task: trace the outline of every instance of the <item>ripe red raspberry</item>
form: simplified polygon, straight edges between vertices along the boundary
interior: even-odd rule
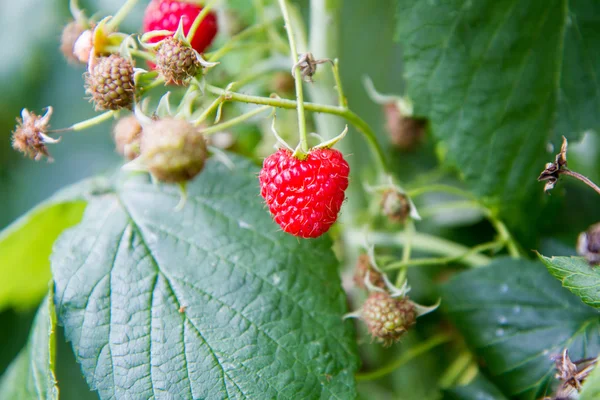
[[[332,149],[317,149],[310,152],[305,160],[296,159],[289,150],[281,149],[265,159],[259,178],[262,196],[265,200],[275,220],[285,232],[305,238],[316,238],[328,231],[332,224],[336,221],[345,197],[344,193],[348,185],[349,166],[339,151]]]
[[[177,29],[181,18],[183,18],[183,25],[184,35],[188,33],[195,19],[204,7],[196,4],[174,0],[152,0],[146,9],[143,22],[143,29],[144,33],[157,30],[167,30],[175,32]],[[192,47],[199,53],[203,52],[212,42],[218,30],[216,14],[209,12],[205,17],[199,27],[191,42]],[[150,42],[155,43],[166,38],[163,36],[151,38]]]

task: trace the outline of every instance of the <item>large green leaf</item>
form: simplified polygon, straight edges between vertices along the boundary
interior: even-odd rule
[[[524,222],[520,218],[535,215],[522,210],[524,203],[533,204],[541,197],[541,188],[535,179],[547,158],[546,145],[551,139],[556,145],[561,135],[598,127],[599,103],[598,75],[600,60],[596,50],[598,33],[594,31],[600,12],[600,4],[591,0],[576,2],[569,11],[567,0],[534,1],[504,0],[441,0],[433,1],[399,0],[399,40],[403,45],[408,96],[413,100],[416,114],[430,119],[432,133],[443,142],[448,161],[458,167],[473,191],[509,216],[513,225]],[[560,116],[559,130],[554,129],[557,112]]]
[[[35,318],[27,345],[19,354],[0,380],[0,399],[15,400],[30,400],[34,399],[45,400],[51,400],[58,399],[58,389],[54,369],[54,362],[56,350],[55,336],[56,322],[56,317],[51,293],[43,302]]]
[[[593,267],[582,257],[552,257],[550,258],[540,255],[540,258],[547,268],[549,272],[562,282],[563,286],[568,289],[580,298],[585,303],[596,308],[600,308],[600,271],[597,267]]]
[[[346,305],[329,239],[300,240],[280,232],[264,208],[258,193],[257,168],[249,162],[233,156],[235,167],[232,171],[214,160],[209,161],[201,175],[188,186],[189,197],[183,211],[173,211],[181,195],[177,187],[153,185],[146,176],[119,176],[115,178],[114,191],[91,200],[80,225],[68,231],[57,241],[52,258],[59,320],[63,325],[88,382],[104,399],[123,398],[351,398],[355,396],[354,373],[357,367],[351,324],[342,320]]]
[[[49,259],[53,244],[63,230],[76,224],[81,220],[85,206],[85,200],[87,196],[105,189],[107,179],[100,178],[87,180],[64,189],[16,221],[0,233],[0,297],[0,311],[8,307],[27,308],[37,305],[47,291],[49,282],[51,278]]]
[[[579,298],[560,286],[559,282],[551,276],[540,262],[510,259],[498,259],[486,267],[459,274],[443,287],[443,307],[460,330],[471,347],[482,358],[491,378],[507,396],[517,396],[523,399],[538,399],[546,393],[554,372],[554,363],[549,359],[567,347],[573,359],[595,356],[600,352],[600,314],[594,309],[582,303]]]
[[[593,0],[579,0],[569,2],[569,6],[564,43],[564,54],[561,75],[557,127],[557,134],[575,138],[577,134],[593,129],[600,133],[600,53],[597,48],[600,41],[600,33],[597,29],[600,23],[600,2]]]

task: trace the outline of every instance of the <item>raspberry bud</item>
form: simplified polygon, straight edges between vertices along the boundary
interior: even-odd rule
[[[395,298],[386,292],[381,292],[377,291],[371,293],[365,302],[362,309],[361,318],[367,325],[369,332],[373,338],[387,346],[388,346],[399,340],[404,333],[416,322],[417,314],[414,304],[406,296]]]
[[[131,161],[139,156],[142,127],[134,115],[130,115],[119,120],[114,127],[113,132],[114,138],[116,145],[117,152]]]
[[[163,182],[184,182],[192,179],[202,170],[207,156],[207,147],[205,139],[200,130],[187,121],[170,118],[164,118],[153,122],[144,128],[141,140],[141,152],[145,165],[154,177]]]
[[[134,99],[135,94],[134,73],[132,61],[115,54],[105,57],[101,57],[91,66],[85,78],[86,82],[86,93],[90,94],[97,110],[108,110],[131,109]]]
[[[394,102],[385,104],[384,108],[386,120],[386,127],[391,141],[394,146],[400,150],[405,151],[412,151],[422,141],[425,132],[426,120],[417,118],[408,117],[403,114],[398,105]]]
[[[165,79],[167,84],[183,85],[188,78],[195,76],[201,71],[201,65],[196,52],[191,47],[187,46],[179,40],[172,38],[168,38],[162,42],[156,54],[157,67]]]
[[[41,159],[45,156],[52,160],[46,146],[47,143],[56,143],[60,140],[53,139],[46,135],[49,125],[49,121],[53,111],[52,107],[48,107],[45,116],[38,116],[32,112],[30,112],[26,109],[22,109],[21,118],[17,118],[17,125],[13,133],[12,140],[12,145],[14,149],[37,161]]]
[[[411,212],[411,204],[405,194],[400,193],[395,190],[391,189],[385,191],[382,197],[381,206],[383,214],[388,217],[391,221],[403,223],[410,214]]]
[[[75,53],[75,45],[78,39],[85,30],[81,23],[75,20],[73,20],[64,27],[61,37],[60,49],[63,54],[67,60],[71,63],[75,64],[79,64],[80,60]]]
[[[578,239],[577,248],[578,253],[586,258],[591,265],[600,265],[600,223],[597,223],[589,228],[586,232],[581,233]]]
[[[77,61],[84,64],[88,63],[91,55],[94,48],[93,41],[93,34],[92,30],[84,30],[76,40],[73,47],[73,54]]]
[[[353,279],[356,286],[362,289],[366,289],[366,285],[365,282],[367,278],[367,272],[368,274],[368,279],[371,284],[372,285],[383,289],[387,288],[385,282],[381,273],[374,268],[371,264],[368,254],[361,254],[358,259]]]

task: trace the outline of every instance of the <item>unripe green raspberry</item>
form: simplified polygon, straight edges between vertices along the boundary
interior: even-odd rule
[[[158,49],[156,56],[157,67],[168,84],[182,85],[191,77],[196,76],[202,67],[194,49],[184,44],[180,41],[172,37],[164,40]]]
[[[111,54],[110,56],[98,58],[91,66],[86,76],[86,91],[91,97],[96,106],[96,110],[108,110],[131,109],[134,99],[135,94],[134,71],[133,65],[131,61],[116,54]]]
[[[141,140],[141,152],[145,165],[154,177],[163,182],[184,182],[192,179],[202,170],[207,156],[207,147],[205,139],[200,130],[187,121],[170,118],[164,118],[153,122],[144,128]]]
[[[134,115],[129,115],[131,116],[124,117],[118,120],[113,129],[113,134],[116,146],[117,152],[130,160],[132,160],[138,157],[140,153],[140,144],[142,131],[142,127]]]
[[[365,302],[362,309],[361,318],[367,325],[369,332],[373,338],[388,346],[399,340],[404,333],[415,323],[417,316],[414,304],[406,297],[393,298],[389,293],[376,291],[371,293]]]
[[[406,195],[400,193],[396,190],[390,189],[383,193],[381,204],[382,213],[390,219],[391,221],[403,223],[411,213],[411,205]]]

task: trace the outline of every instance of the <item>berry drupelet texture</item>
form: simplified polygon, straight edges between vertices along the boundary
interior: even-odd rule
[[[195,19],[202,10],[203,6],[186,2],[171,0],[152,0],[146,9],[143,22],[143,31],[145,33],[157,30],[166,30],[175,32],[179,25],[180,20],[183,19],[183,33],[187,35]],[[204,51],[212,42],[218,31],[217,17],[213,12],[209,12],[203,20],[191,41],[192,48],[200,53]],[[152,38],[151,42],[156,43],[164,39],[164,35]]]
[[[373,338],[388,346],[399,340],[404,333],[416,322],[417,315],[414,304],[406,297],[393,298],[388,292],[372,292],[364,304],[362,310],[362,319],[367,325],[369,332]]]
[[[345,191],[348,186],[349,167],[341,152],[333,149],[317,149],[310,152],[304,160],[296,159],[289,150],[281,149],[265,159],[259,178],[262,196],[265,200],[275,220],[285,232],[304,238],[316,238],[327,232],[337,219],[340,210],[345,198]]]
[[[195,51],[178,40],[174,38],[169,38],[164,40],[158,49],[156,56],[157,68],[165,79],[167,84],[183,85],[189,78],[198,74],[202,67]]]
[[[107,57],[101,57],[90,67],[89,71],[86,75],[86,92],[90,95],[98,110],[108,110],[131,109],[133,104],[135,95],[134,68],[131,61],[116,54],[113,54]]]

